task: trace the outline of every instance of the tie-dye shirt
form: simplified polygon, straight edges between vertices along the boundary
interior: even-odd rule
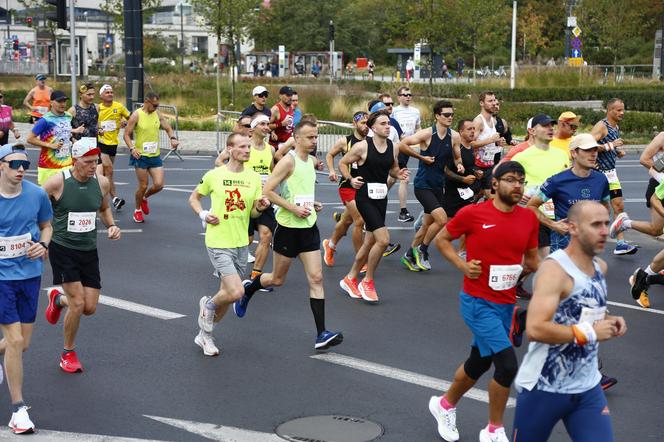
[[[59,140],[63,142],[61,149],[41,148],[38,166],[41,168],[56,169],[68,167],[72,165],[71,152],[71,124],[72,116],[66,112],[62,115],[56,115],[49,111],[39,120],[34,124],[32,131],[41,141],[53,144],[57,144]]]

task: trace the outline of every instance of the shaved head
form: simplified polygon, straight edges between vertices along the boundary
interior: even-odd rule
[[[590,200],[581,200],[574,203],[571,207],[568,212],[567,218],[569,222],[580,223],[588,214],[593,212],[596,210],[602,211],[606,211],[606,209],[603,205],[596,201]]]

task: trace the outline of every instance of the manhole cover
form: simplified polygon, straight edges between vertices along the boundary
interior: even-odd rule
[[[371,441],[379,437],[383,434],[383,428],[378,424],[362,418],[336,415],[324,415],[318,416],[304,417],[285,422],[277,427],[276,434],[288,441],[307,442],[364,442]]]

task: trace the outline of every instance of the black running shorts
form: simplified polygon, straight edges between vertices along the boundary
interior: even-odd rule
[[[98,253],[96,249],[89,251],[80,251],[63,246],[51,241],[48,251],[53,275],[53,284],[59,285],[63,283],[76,282],[81,282],[83,286],[97,289],[101,289]]]
[[[316,224],[309,228],[292,228],[283,226],[277,223],[274,233],[273,240],[273,251],[289,258],[295,258],[301,253],[320,250],[321,241],[319,231]]]
[[[365,231],[372,232],[380,228],[385,227],[385,221],[387,205],[387,198],[383,199],[358,198],[356,195],[356,206],[365,223]]]
[[[444,198],[442,189],[423,189],[415,188],[414,191],[415,196],[420,203],[423,207],[424,213],[431,214],[435,210],[439,208],[443,208],[443,202]]]

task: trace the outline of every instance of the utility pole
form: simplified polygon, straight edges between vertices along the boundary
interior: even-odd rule
[[[565,59],[568,59],[570,56],[570,48],[571,30],[574,26],[570,26],[570,22],[566,22],[565,34],[565,38],[564,49]],[[572,17],[573,12],[573,8],[575,5],[575,0],[567,0],[566,9],[566,17]]]
[[[514,0],[513,3],[512,32],[511,41],[511,57],[510,80],[510,89],[515,89],[516,59],[516,42],[517,20],[517,0]]]
[[[334,53],[334,46],[335,30],[333,20],[330,20],[329,25],[329,38],[330,50],[329,48],[330,53],[329,58],[330,80],[330,85],[332,84],[334,75],[334,59],[333,61]]]
[[[70,0],[70,42],[71,58],[70,62],[71,76],[71,97],[70,97],[72,106],[76,104],[77,95],[76,74],[76,70],[77,50],[76,46],[75,25],[76,18],[75,15],[75,0]]]
[[[660,40],[660,73],[659,77],[660,81],[664,79],[664,13],[663,11],[662,18],[662,22]]]
[[[180,13],[180,25],[181,37],[180,41],[181,61],[181,74],[184,74],[184,57],[185,53],[184,44],[183,18],[184,13],[183,12],[183,8],[184,4],[185,3],[181,2],[177,5],[179,5]]]

